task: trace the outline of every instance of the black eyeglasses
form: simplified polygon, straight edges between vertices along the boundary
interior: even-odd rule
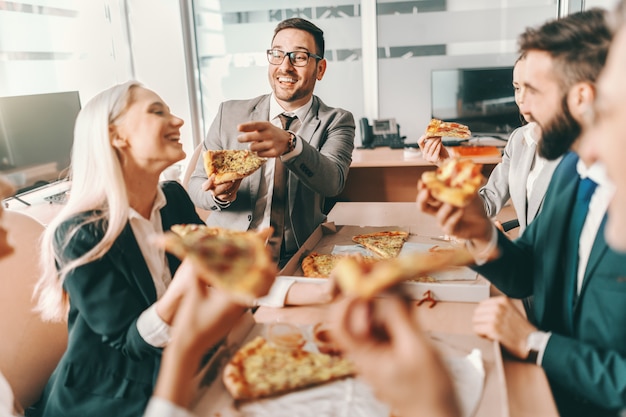
[[[276,49],[268,49],[267,54],[268,62],[273,65],[281,65],[283,62],[285,57],[288,56],[291,64],[296,67],[302,67],[307,65],[311,56],[317,60],[324,59],[321,56],[311,53],[304,51],[298,51],[286,52]]]

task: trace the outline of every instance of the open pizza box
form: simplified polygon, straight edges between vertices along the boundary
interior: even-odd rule
[[[269,398],[244,402],[235,402],[222,383],[222,373],[226,364],[239,348],[258,335],[265,335],[267,328],[270,324],[255,322],[251,314],[245,314],[199,375],[199,389],[192,410],[195,415],[201,417],[273,417],[288,416],[311,417],[316,416],[387,417],[393,415],[388,406],[377,400],[368,384],[357,376],[343,379]],[[451,374],[460,403],[463,417],[474,417],[509,416],[507,393],[500,349],[498,344],[476,336],[442,333],[430,333],[432,343],[440,351]],[[311,341],[310,330],[314,325],[298,325],[307,339],[306,350],[316,351],[316,346]]]
[[[364,249],[352,241],[352,236],[381,231],[400,230],[409,232],[409,238],[405,243],[401,255],[412,251],[425,252],[435,245],[445,247],[452,244],[434,237],[418,235],[411,226],[403,227],[386,227],[342,226],[330,222],[319,225],[312,234],[280,272],[280,276],[294,279],[298,281],[315,282],[324,283],[326,278],[309,278],[304,276],[301,266],[302,259],[312,252],[316,252],[324,254],[357,252],[365,254]],[[417,300],[422,299],[427,291],[431,291],[434,298],[440,301],[473,302],[478,302],[490,297],[490,282],[467,267],[456,267],[428,275],[437,282],[425,282],[407,281],[401,284],[404,292]]]

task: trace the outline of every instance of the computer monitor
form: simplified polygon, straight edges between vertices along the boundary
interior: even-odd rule
[[[9,178],[21,192],[61,179],[66,176],[69,167],[75,121],[81,107],[78,91],[65,92],[6,97],[0,97],[0,174]]]
[[[512,84],[512,78],[513,66],[488,68],[470,68],[435,70],[431,71],[431,99],[432,117],[448,121],[455,121],[468,125],[474,134],[500,135],[508,136],[512,130],[521,125],[519,110],[515,102],[514,91]]]

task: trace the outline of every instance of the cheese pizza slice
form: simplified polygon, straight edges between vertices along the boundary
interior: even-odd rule
[[[446,160],[434,171],[427,171],[423,173],[421,179],[424,184],[429,190],[434,198],[442,202],[451,204],[457,207],[465,207],[474,197],[483,183],[485,179],[481,172],[482,165],[475,163],[468,159],[451,158]]]
[[[220,229],[199,225],[178,225],[173,227],[171,231],[165,233],[161,241],[166,250],[181,259],[188,258],[193,262],[203,279],[208,283],[229,292],[233,296],[244,303],[250,303],[255,299],[267,294],[278,272],[276,266],[266,245],[267,238],[271,235],[271,227],[258,232],[251,231],[245,232]]]
[[[209,177],[214,174],[215,178],[214,183],[219,184],[242,179],[250,175],[260,168],[268,159],[260,157],[255,153],[248,150],[208,150],[203,154],[205,171]]]
[[[278,347],[268,342],[262,336],[257,336],[238,351],[224,368],[222,377],[225,387],[235,400],[249,400],[273,396],[329,382],[354,375],[355,369],[351,362],[339,356],[307,351],[301,348],[289,349]]]
[[[420,253],[414,253],[391,259],[384,259],[374,263],[365,264],[355,258],[347,257],[338,261],[333,271],[332,276],[337,283],[342,293],[366,299],[372,298],[381,292],[403,281],[419,279],[425,277],[430,273],[446,269],[453,266],[464,266],[474,263],[474,258],[465,247],[460,247]]]
[[[408,232],[400,231],[382,231],[372,233],[353,236],[352,240],[385,259],[393,258],[397,257],[409,235]]]
[[[371,257],[364,257],[359,254],[321,254],[313,251],[302,260],[301,265],[302,270],[305,277],[314,278],[328,278],[330,275],[333,269],[339,260],[347,256],[360,257],[361,261],[367,263],[376,261],[376,259]]]
[[[431,136],[442,136],[459,138],[463,139],[467,139],[471,137],[471,132],[467,126],[459,123],[453,122],[447,122],[437,119],[432,118],[426,130],[426,135]]]

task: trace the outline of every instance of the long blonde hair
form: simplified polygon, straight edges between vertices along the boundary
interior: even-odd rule
[[[46,229],[41,242],[41,260],[42,274],[36,285],[34,295],[37,300],[36,310],[41,313],[43,320],[56,321],[66,320],[69,309],[69,298],[63,287],[64,280],[70,271],[104,256],[122,231],[128,220],[129,206],[126,188],[120,161],[111,143],[110,128],[125,112],[133,101],[133,89],[142,85],[134,80],[112,87],[98,94],[83,107],[76,120],[72,153],[71,174],[72,182],[69,199],[64,207]],[[63,255],[78,231],[87,224],[94,224],[103,229],[104,234],[101,240],[89,251],[75,259],[68,259]],[[80,222],[67,222],[79,215],[84,216]]]

